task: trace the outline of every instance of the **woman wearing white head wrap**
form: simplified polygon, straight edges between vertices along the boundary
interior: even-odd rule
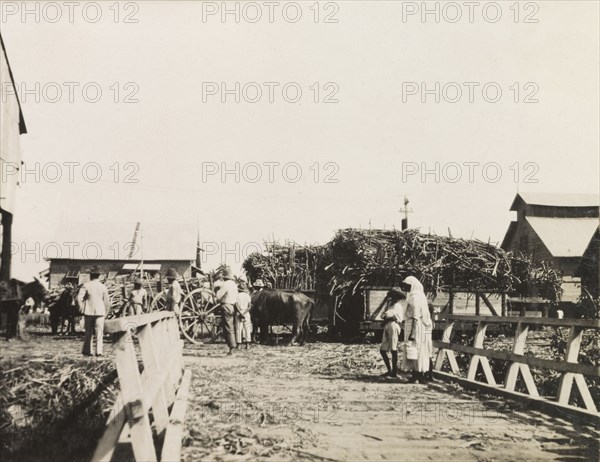
[[[406,360],[406,363],[413,373],[409,382],[413,383],[418,381],[425,384],[425,373],[429,371],[432,348],[431,331],[433,326],[428,306],[427,298],[422,285],[418,279],[413,276],[409,276],[402,282],[411,288],[407,298],[407,305],[405,327],[405,342],[414,341],[418,352],[417,360]]]

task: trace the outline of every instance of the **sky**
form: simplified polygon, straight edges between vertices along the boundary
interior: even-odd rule
[[[325,244],[338,229],[347,227],[400,228],[403,197],[409,198],[409,225],[427,232],[501,242],[512,216],[508,209],[517,191],[599,193],[599,3],[590,1],[483,2],[471,11],[461,2],[427,2],[424,17],[422,2],[367,1],[250,3],[227,2],[230,13],[223,16],[223,2],[145,1],[137,2],[78,2],[72,13],[64,2],[29,2],[0,2],[0,25],[21,101],[28,132],[21,140],[24,162],[31,173],[20,179],[14,223],[13,275],[26,277],[47,267],[42,248],[62,238],[55,233],[66,223],[163,223],[196,225],[206,251],[203,266],[210,268],[224,261],[237,271],[244,257],[267,239]]]

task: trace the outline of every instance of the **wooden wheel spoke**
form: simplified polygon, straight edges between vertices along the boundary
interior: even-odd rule
[[[206,313],[209,314],[209,313],[212,314],[216,312],[217,308],[221,307],[219,306],[221,305],[216,305],[212,307],[207,310]]]
[[[196,315],[186,315],[188,316],[183,315],[179,317],[183,320],[190,319],[196,319],[199,317]]]
[[[192,329],[193,326],[198,324],[198,320],[194,320],[193,322],[185,325],[185,329],[188,330]]]
[[[208,340],[214,340],[216,335],[218,319],[215,315],[216,309],[220,306],[214,303],[214,295],[211,291],[203,287],[199,287],[188,292],[183,300],[182,311],[179,317],[179,321],[182,332],[186,339],[193,343],[197,343]]]

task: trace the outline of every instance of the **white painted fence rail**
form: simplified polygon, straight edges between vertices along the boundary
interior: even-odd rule
[[[105,332],[115,334],[114,352],[120,387],[120,395],[107,421],[105,432],[99,441],[92,460],[107,462],[112,461],[116,451],[132,451],[134,460],[140,462],[169,461],[179,461],[191,374],[189,370],[184,371],[182,352],[183,343],[180,339],[177,318],[172,312],[157,312],[148,314],[119,318],[105,322]],[[137,355],[139,350],[144,370],[140,373]]]
[[[470,388],[499,393],[511,398],[535,400],[538,404],[563,410],[575,415],[589,417],[600,423],[600,415],[591,394],[585,376],[600,377],[600,365],[579,364],[578,360],[584,329],[592,330],[594,335],[600,335],[600,320],[539,318],[529,317],[466,316],[449,314],[440,316],[444,326],[442,341],[434,341],[434,345],[439,348],[434,369],[436,375],[442,378],[456,381]],[[549,360],[525,354],[528,331],[531,325],[544,326],[567,327],[570,331],[564,360]],[[484,348],[484,341],[487,327],[492,324],[506,324],[516,326],[512,351],[501,351]],[[530,367],[553,370],[561,373],[557,397],[541,397],[535,383]],[[476,327],[474,341],[472,346],[451,342],[453,328],[456,323],[474,323]],[[489,358],[510,362],[503,383],[496,383]],[[465,379],[462,375],[455,354],[457,352],[471,355]],[[577,407],[569,404],[574,384],[585,407]],[[528,393],[515,392],[516,383],[520,374]],[[477,372],[480,365],[486,382],[476,381]],[[451,373],[440,372],[447,359]]]

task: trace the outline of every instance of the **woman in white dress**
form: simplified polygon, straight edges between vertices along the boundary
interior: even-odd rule
[[[426,383],[426,374],[430,368],[430,359],[432,352],[432,329],[433,325],[430,314],[427,299],[422,284],[413,276],[409,276],[403,281],[406,289],[409,290],[407,300],[407,305],[405,325],[405,343],[415,345],[418,353],[416,360],[406,360],[407,367],[412,371],[412,373],[409,383]]]

